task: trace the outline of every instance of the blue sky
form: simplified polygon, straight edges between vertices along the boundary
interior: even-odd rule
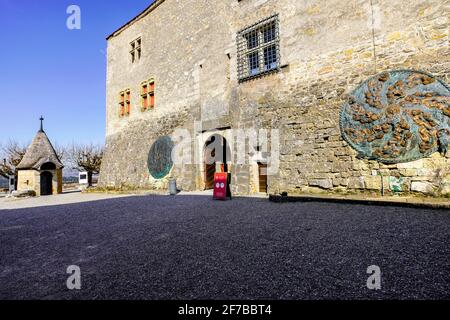
[[[12,138],[23,143],[31,141],[39,127],[39,118],[42,113],[45,119],[45,130],[53,141],[59,144],[67,144],[73,141],[83,143],[103,143],[105,136],[105,89],[106,67],[106,37],[118,28],[138,14],[150,4],[153,0],[19,0],[0,0],[0,68],[1,72],[0,89],[1,108],[0,145]],[[66,11],[69,5],[78,5],[81,9],[81,30],[69,30],[66,26],[68,15]]]

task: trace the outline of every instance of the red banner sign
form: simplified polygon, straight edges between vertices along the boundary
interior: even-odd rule
[[[214,177],[214,199],[219,200],[226,200],[228,196],[229,197],[231,198],[231,193],[229,183],[229,174],[227,173],[216,173]]]

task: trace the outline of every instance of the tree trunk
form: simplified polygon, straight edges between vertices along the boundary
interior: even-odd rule
[[[92,172],[88,172],[88,186],[91,187],[92,187],[92,180],[93,174]]]

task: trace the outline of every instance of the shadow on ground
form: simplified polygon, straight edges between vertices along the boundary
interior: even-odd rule
[[[450,254],[450,216],[448,211],[326,203],[272,203],[265,199],[251,198],[238,198],[227,202],[215,201],[206,196],[179,195],[174,197],[166,196],[138,196],[58,206],[0,211],[0,299],[389,299],[433,299],[450,298],[449,258]],[[79,265],[82,275],[82,290],[70,292],[66,287],[66,268],[70,265]],[[380,266],[382,273],[382,290],[373,291],[367,289],[367,268],[372,265]]]

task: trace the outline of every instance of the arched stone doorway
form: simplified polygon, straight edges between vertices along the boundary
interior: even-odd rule
[[[45,171],[40,174],[40,182],[41,196],[52,195],[53,193],[53,177],[52,173],[48,172],[49,171]]]
[[[56,166],[55,164],[51,162],[46,162],[48,163],[44,163],[41,167],[40,170],[56,170]]]
[[[221,172],[228,172],[228,168],[231,158],[231,151],[227,142],[225,138],[219,134],[212,135],[206,142],[204,149],[204,159],[205,175],[204,179],[205,185],[205,190],[213,189],[214,185],[214,176],[217,171],[217,164],[221,164]]]

